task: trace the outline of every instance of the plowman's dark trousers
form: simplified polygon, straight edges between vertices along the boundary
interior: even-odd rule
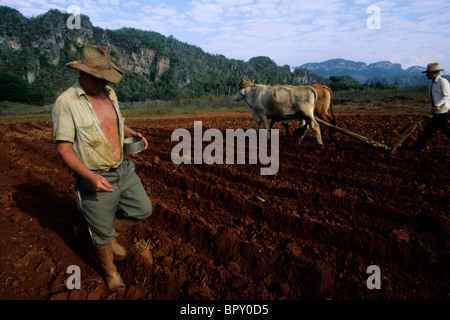
[[[450,138],[450,125],[448,121],[448,113],[444,113],[442,114],[438,114],[433,116],[430,121],[426,124],[424,129],[417,141],[414,147],[418,149],[423,149],[426,145],[428,141],[436,135],[438,128],[442,131],[449,140]]]

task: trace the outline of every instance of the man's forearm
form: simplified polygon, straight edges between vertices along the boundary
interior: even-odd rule
[[[89,181],[89,182],[97,192],[114,192],[114,190],[110,184],[105,178],[100,175],[96,174],[86,167],[80,159],[74,154],[72,143],[66,142],[57,142],[57,151],[60,156],[65,164],[74,172],[80,176],[85,180]]]
[[[84,178],[89,178],[92,176],[93,172],[86,167],[82,162],[75,154],[73,150],[72,144],[68,142],[57,142],[57,151],[64,163],[75,173]]]
[[[137,132],[126,125],[124,125],[124,136],[126,137],[130,137],[137,136],[138,133]]]

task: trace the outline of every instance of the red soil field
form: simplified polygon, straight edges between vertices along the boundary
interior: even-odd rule
[[[376,149],[337,132],[333,143],[323,129],[324,147],[320,149],[312,132],[298,145],[293,137],[287,137],[280,123],[275,126],[280,132],[280,166],[277,175],[261,176],[260,164],[208,165],[174,165],[171,160],[171,150],[178,142],[170,141],[174,129],[185,128],[193,133],[194,121],[202,121],[203,129],[214,128],[221,130],[255,128],[255,122],[247,112],[192,115],[128,118],[125,123],[145,134],[150,144],[149,149],[142,153],[130,156],[154,206],[154,213],[149,219],[129,230],[119,241],[131,251],[127,259],[116,264],[128,288],[121,294],[108,292],[93,252],[87,227],[76,206],[71,174],[56,154],[53,142],[51,121],[21,122],[0,125],[0,299],[67,300],[101,299],[118,300],[138,299],[169,300],[237,299],[280,300],[326,299],[339,300],[448,299],[450,290],[449,141],[439,132],[424,153],[401,148],[394,154]],[[420,112],[361,110],[357,111],[335,111],[338,126],[389,145],[404,131],[424,115]],[[69,265],[78,265],[81,271],[81,290],[68,290],[65,283],[69,276],[66,272]],[[381,273],[381,289],[369,290],[366,284],[370,264],[379,266]],[[405,143],[414,142],[422,126]]]

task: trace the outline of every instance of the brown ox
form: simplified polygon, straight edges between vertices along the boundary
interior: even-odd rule
[[[318,118],[322,120],[330,123],[336,126],[336,119],[334,115],[332,107],[333,101],[333,93],[331,89],[327,86],[318,84],[308,85],[316,90],[318,95],[314,113]],[[288,121],[283,121],[283,125],[286,129],[286,133],[289,137],[289,128]],[[272,119],[270,126],[270,130],[277,121],[276,119]],[[329,137],[333,140],[332,134],[333,130],[329,130]],[[274,86],[281,86],[278,84],[274,84]],[[293,86],[285,85],[288,87],[295,87]],[[305,125],[303,123],[301,126]]]

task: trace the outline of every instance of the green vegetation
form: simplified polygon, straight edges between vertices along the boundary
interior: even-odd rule
[[[4,101],[6,100],[14,102],[19,102],[38,105],[42,105],[44,100],[42,95],[31,86],[27,81],[20,78],[16,76],[2,72],[0,72],[0,101]]]
[[[30,120],[45,119],[51,120],[51,111],[50,109],[39,106],[27,104],[16,102],[2,101],[0,104],[0,123],[11,122],[15,122],[23,120],[32,121]]]
[[[374,89],[379,90],[396,89],[401,87],[397,83],[389,84],[386,82],[383,83],[379,81],[374,82],[365,84],[362,84],[351,76],[346,75],[344,76],[332,76],[328,78],[320,78],[321,83],[330,87],[334,91],[359,90],[369,90]]]
[[[177,114],[191,114],[213,112],[245,111],[249,109],[241,103],[234,101],[233,97],[229,95],[223,95],[221,96],[212,96],[192,99],[190,98],[183,99],[177,98],[167,101],[157,100],[144,103],[122,104],[122,113],[126,116],[137,116],[141,115],[146,116],[160,115]]]
[[[153,88],[146,78],[139,74],[127,71],[124,71],[125,75],[122,81],[117,84],[111,85],[114,89],[118,97],[119,101],[134,102],[147,100],[148,98],[156,95],[156,88]]]
[[[428,87],[423,87],[419,88],[393,88],[382,90],[376,89],[354,90],[338,91],[334,92],[334,101],[335,109],[376,109],[393,110],[428,111],[429,106]]]

